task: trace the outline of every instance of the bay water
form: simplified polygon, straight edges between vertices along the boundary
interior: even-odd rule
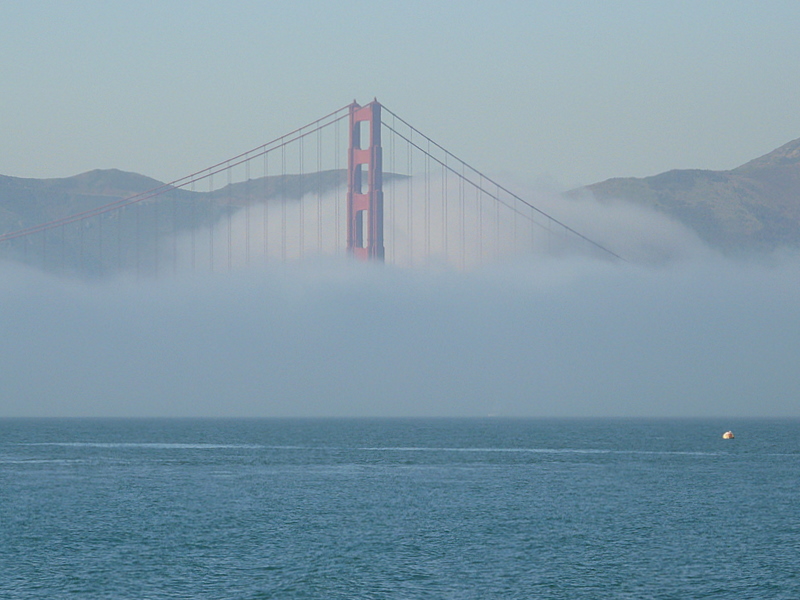
[[[467,599],[520,598],[565,599],[800,598],[800,420],[491,419],[0,419],[0,599],[358,599]],[[734,430],[735,440],[721,439],[727,429]]]

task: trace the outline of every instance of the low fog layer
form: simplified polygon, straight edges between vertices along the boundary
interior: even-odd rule
[[[787,252],[745,260],[725,258],[702,244],[691,232],[655,213],[624,205],[600,206],[588,199],[560,205],[562,219],[615,248],[628,262],[576,257],[529,257],[464,271],[446,266],[410,269],[329,258],[266,267],[254,265],[228,273],[184,275],[175,279],[135,281],[123,278],[89,283],[55,277],[8,263],[0,265],[0,416],[800,416],[798,357],[800,353],[800,254]]]

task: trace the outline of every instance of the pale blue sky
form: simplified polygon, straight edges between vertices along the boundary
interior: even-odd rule
[[[729,169],[800,136],[799,2],[795,0],[737,1],[513,1],[475,2],[329,0],[284,2],[63,1],[0,1],[0,174],[27,177],[61,177],[97,168],[119,168],[166,180],[174,179],[265,142],[357,99],[365,103],[374,97],[458,155],[486,171],[511,174],[528,181],[553,180],[565,188],[618,176],[645,176],[675,168]]]

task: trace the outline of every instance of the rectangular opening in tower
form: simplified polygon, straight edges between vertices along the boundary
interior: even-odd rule
[[[369,211],[367,210],[361,210],[356,212],[356,237],[355,241],[358,248],[366,248],[368,243]]]
[[[369,164],[357,164],[356,171],[355,192],[361,194],[367,194],[369,191]]]
[[[354,147],[358,149],[366,149],[370,147],[371,136],[370,121],[366,120],[355,122],[354,140],[355,142]]]

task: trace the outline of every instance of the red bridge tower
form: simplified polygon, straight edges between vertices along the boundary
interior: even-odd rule
[[[382,156],[381,139],[381,106],[376,99],[363,107],[354,102],[350,106],[350,144],[348,156],[348,183],[347,206],[348,230],[348,251],[358,258],[383,261],[385,256],[383,226]]]

